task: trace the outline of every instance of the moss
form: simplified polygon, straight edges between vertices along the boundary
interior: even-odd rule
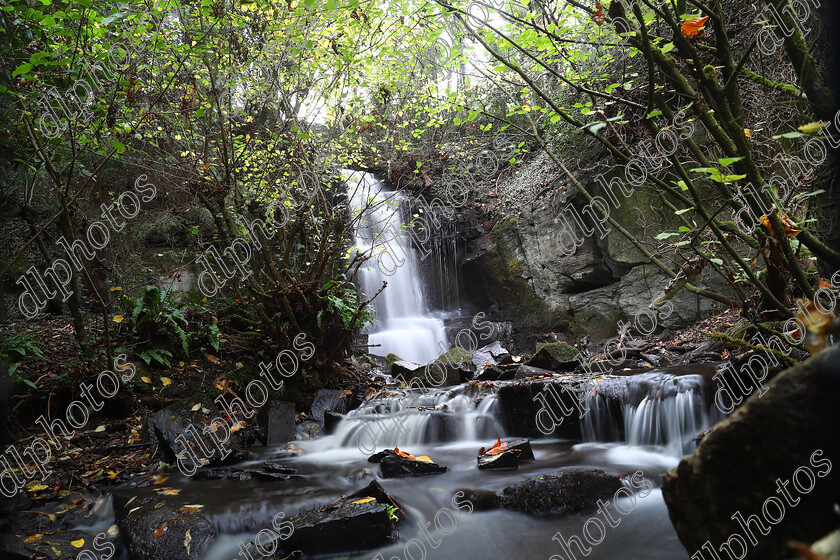
[[[456,346],[447,352],[439,356],[435,361],[436,362],[447,364],[460,364],[466,362],[470,362],[471,358],[471,354],[463,348]]]
[[[397,361],[401,361],[404,359],[393,353],[389,353],[386,357],[385,359],[385,363],[386,369],[390,369],[395,362]]]
[[[556,342],[552,343],[538,343],[536,347],[537,355],[541,353],[546,354],[558,362],[562,363],[574,361],[578,358],[579,354],[578,350],[569,344],[564,342]]]

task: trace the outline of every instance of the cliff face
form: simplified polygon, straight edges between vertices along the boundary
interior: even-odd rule
[[[523,192],[523,182],[530,184],[544,182],[540,189],[544,194],[529,204],[520,205],[518,214],[498,220],[495,224],[475,225],[461,269],[472,297],[489,305],[496,319],[511,319],[519,332],[530,334],[549,331],[568,332],[575,337],[587,335],[598,341],[615,335],[618,321],[632,321],[638,313],[644,312],[669,282],[669,278],[630,242],[625,235],[606,224],[599,231],[586,200],[566,177],[556,175],[556,166],[544,155],[539,155],[497,188],[502,198],[506,192]],[[657,253],[655,236],[663,232],[677,232],[678,218],[657,198],[643,188],[634,187],[625,181],[623,168],[597,168],[598,153],[589,155],[592,162],[578,162],[574,169],[592,169],[576,177],[590,192],[607,202],[612,217],[631,234],[646,243],[645,247],[677,272],[684,260],[674,255]],[[660,325],[667,327],[683,326],[710,311],[712,302],[683,290],[672,299],[673,311],[660,316]],[[718,281],[707,272],[697,283],[707,286]],[[575,223],[576,219],[584,224],[583,232]]]

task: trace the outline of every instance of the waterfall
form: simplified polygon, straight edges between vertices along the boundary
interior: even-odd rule
[[[336,427],[332,436],[313,443],[313,449],[350,448],[356,447],[364,453],[371,454],[384,448],[405,447],[461,441],[495,440],[497,436],[505,437],[506,433],[498,400],[498,394],[494,393],[479,397],[464,394],[465,387],[448,389],[435,389],[424,393],[419,390],[405,390],[393,391],[382,397],[374,399],[347,414]]]
[[[707,396],[705,381],[702,375],[686,375],[678,376],[657,372],[641,374],[592,382],[585,396],[585,409],[589,412],[583,416],[582,428],[584,441],[625,441],[628,445],[641,446],[662,446],[671,454],[678,456],[691,452],[696,446],[695,437],[725,417]]]
[[[447,350],[447,342],[443,320],[429,315],[416,251],[412,246],[411,238],[402,225],[408,223],[405,197],[401,192],[387,189],[371,173],[345,172],[352,217],[361,216],[353,234],[354,249],[359,252],[369,251],[370,257],[359,270],[357,282],[361,291],[370,297],[382,287],[383,280],[388,282],[387,288],[374,300],[375,320],[368,328],[369,344],[381,346],[371,348],[372,353],[382,355],[393,353],[404,359],[423,364],[428,363]]]

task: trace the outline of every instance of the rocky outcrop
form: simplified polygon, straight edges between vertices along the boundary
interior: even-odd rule
[[[840,418],[840,345],[834,345],[814,358],[781,373],[765,385],[767,392],[761,396],[756,392],[735,412],[706,435],[694,453],[686,457],[663,478],[663,494],[679,538],[691,555],[705,546],[719,551],[722,547],[732,547],[741,559],[783,560],[792,556],[787,541],[812,542],[836,528],[838,520],[833,508],[840,500],[840,476],[834,471],[840,463],[840,440],[836,433]],[[746,546],[746,556],[741,556],[741,544]]]
[[[581,243],[570,254],[569,233],[564,231],[562,216],[571,224],[570,207],[585,221],[592,221],[583,210],[588,202],[567,179],[560,176],[544,189],[552,195],[538,198],[516,216],[503,219],[494,224],[474,224],[475,236],[468,244],[462,270],[470,280],[465,284],[470,296],[490,309],[492,318],[512,319],[520,336],[515,338],[518,347],[533,348],[533,338],[524,345],[525,335],[549,331],[572,331],[578,336],[589,335],[597,342],[615,336],[618,321],[631,319],[661,293],[670,279],[648,260],[623,234],[611,227],[602,238],[598,233],[581,237]],[[625,197],[617,193],[618,209],[611,205],[611,216],[635,237],[647,240],[662,232],[677,231],[680,222],[671,212],[657,210],[663,204],[640,187]],[[660,323],[665,327],[681,326],[695,320],[711,308],[711,301],[682,290],[673,299],[674,311]],[[597,163],[601,153],[588,153],[579,166],[595,165],[593,171],[577,177],[593,195],[609,198],[602,187],[617,175],[620,168],[611,170]],[[526,167],[556,168],[542,154]],[[658,254],[674,271],[682,264],[676,255]],[[715,288],[720,282],[708,271],[697,283]]]
[[[569,469],[554,475],[545,475],[520,482],[504,488],[499,494],[501,508],[520,511],[537,516],[546,516],[569,512],[574,512],[596,507],[598,500],[606,500],[614,495],[623,486],[618,475],[609,475],[600,470]]]

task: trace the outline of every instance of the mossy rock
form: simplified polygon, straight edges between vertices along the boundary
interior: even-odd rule
[[[389,353],[385,358],[385,364],[386,370],[390,370],[393,364],[398,361],[402,361],[404,359],[393,353]]]
[[[456,346],[447,352],[442,354],[434,361],[437,362],[447,364],[454,364],[471,363],[471,354],[466,350],[458,346]]]
[[[528,361],[527,365],[534,367],[542,368],[552,370],[574,369],[579,363],[579,353],[576,348],[564,342],[556,342],[554,343],[538,344],[536,354]]]

